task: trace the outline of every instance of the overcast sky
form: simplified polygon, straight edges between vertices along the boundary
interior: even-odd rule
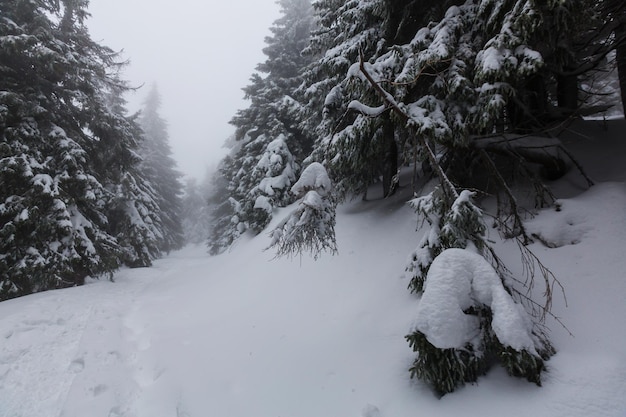
[[[280,16],[278,5],[272,0],[178,0],[174,1],[154,0],[91,0],[89,9],[92,16],[88,23],[93,39],[116,50],[124,50],[123,57],[131,62],[123,77],[136,86],[146,84],[143,88],[127,97],[130,111],[138,110],[152,83],[157,83],[163,102],[161,114],[168,122],[170,142],[180,170],[186,175],[202,179],[208,167],[217,163],[225,153],[222,144],[235,130],[228,122],[237,110],[247,106],[241,88],[245,87],[257,64],[265,60],[262,50],[271,25]]]

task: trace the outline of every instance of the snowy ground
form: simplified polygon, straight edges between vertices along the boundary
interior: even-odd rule
[[[554,322],[549,323],[558,353],[549,361],[542,388],[507,376],[497,368],[474,384],[438,400],[427,387],[408,378],[408,369],[414,356],[404,338],[414,321],[418,298],[408,292],[402,269],[418,241],[415,216],[406,204],[407,192],[387,201],[351,202],[339,208],[337,233],[340,254],[332,257],[272,260],[272,253],[261,250],[269,243],[266,234],[242,241],[228,253],[210,259],[202,247],[189,247],[155,263],[154,268],[119,271],[115,283],[100,281],[82,287],[44,293],[0,303],[0,417],[350,417],[467,416],[626,417],[626,168],[626,143],[624,121],[605,132],[599,124],[584,127],[594,139],[573,134],[567,143],[599,183],[586,192],[575,172],[553,186],[566,198],[561,201],[562,211],[547,210],[528,223],[531,230],[560,247],[548,248],[537,242],[531,246],[567,289],[567,307],[562,297],[555,296],[554,313],[561,318],[573,335]],[[499,250],[508,260],[517,258],[512,244],[503,244]]]

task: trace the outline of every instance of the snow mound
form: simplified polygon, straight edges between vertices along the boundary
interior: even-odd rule
[[[302,172],[300,178],[292,187],[291,192],[296,195],[302,195],[308,191],[315,190],[322,196],[331,191],[332,185],[326,170],[323,165],[317,162],[313,162]]]
[[[462,249],[447,249],[437,256],[430,267],[419,307],[414,329],[423,333],[431,344],[442,349],[452,348],[461,349],[472,342],[480,333],[480,322],[477,316],[465,312],[478,303],[491,308],[493,316],[492,327],[499,341],[505,346],[509,346],[518,351],[525,350],[536,355],[531,333],[530,324],[522,307],[516,303],[505,290],[497,273],[481,255]]]

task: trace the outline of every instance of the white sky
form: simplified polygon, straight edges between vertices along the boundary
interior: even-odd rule
[[[143,88],[127,97],[131,113],[138,110],[152,83],[156,82],[162,97],[161,115],[169,124],[170,143],[180,171],[187,175],[202,179],[209,167],[216,164],[226,152],[221,146],[235,130],[228,122],[238,109],[248,107],[241,89],[247,85],[256,65],[266,59],[261,50],[265,47],[264,38],[270,34],[269,28],[280,15],[278,5],[272,0],[236,0],[232,1],[200,0],[179,0],[175,2],[160,0],[91,0],[89,10],[92,16],[88,23],[93,39],[116,50],[124,50],[123,58],[131,61],[123,76],[135,86],[146,84]]]

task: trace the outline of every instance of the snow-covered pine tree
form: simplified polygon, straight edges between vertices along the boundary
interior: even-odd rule
[[[162,238],[161,234],[162,226],[156,192],[146,178],[140,171],[139,166],[141,159],[137,152],[139,143],[142,139],[142,132],[134,117],[126,117],[125,101],[122,95],[125,90],[119,86],[112,86],[104,95],[107,112],[103,112],[90,126],[97,137],[108,137],[111,142],[95,141],[90,151],[97,162],[94,167],[109,195],[106,212],[107,220],[107,230],[116,240],[121,249],[120,260],[125,264],[132,267],[150,266],[153,260],[162,254],[158,245]],[[113,125],[116,131],[109,131]]]
[[[226,163],[221,164],[219,174],[228,185],[228,192],[221,194],[225,197],[219,204],[222,217],[216,217],[212,235],[209,244],[211,253],[219,253],[225,249],[246,229],[258,233],[264,229],[271,219],[273,207],[285,206],[293,201],[289,191],[299,172],[299,162],[310,149],[311,140],[308,132],[300,127],[298,118],[301,98],[295,92],[301,82],[301,72],[311,59],[300,54],[308,42],[312,21],[310,1],[306,0],[280,0],[282,17],[275,21],[271,29],[272,35],[266,38],[267,47],[263,51],[267,57],[266,61],[257,66],[257,72],[251,78],[251,84],[244,89],[245,97],[251,101],[250,106],[238,112],[231,122],[237,128],[235,138],[242,143],[234,148]]]
[[[555,139],[541,136],[545,123],[560,113],[553,109],[566,98],[570,86],[566,78],[572,39],[576,39],[576,27],[582,16],[580,11],[591,5],[585,0],[539,3],[522,0],[472,0],[441,3],[411,2],[403,5],[384,0],[363,2],[321,0],[315,3],[320,30],[314,33],[309,51],[322,56],[311,67],[303,90],[311,97],[321,97],[304,108],[303,121],[312,131],[318,125],[322,133],[310,159],[325,162],[342,195],[362,192],[385,170],[379,167],[393,149],[382,144],[395,142],[400,161],[413,164],[428,163],[441,182],[439,191],[419,203],[418,208],[434,228],[416,252],[411,269],[417,272],[412,284],[414,289],[421,290],[433,260],[448,248],[463,248],[469,240],[488,260],[494,260],[492,251],[484,248],[479,211],[472,203],[456,204],[465,193],[458,193],[456,184],[479,188],[498,195],[500,223],[505,236],[522,236],[523,243],[528,241],[520,216],[519,203],[511,185],[511,179],[522,178],[534,188],[538,205],[547,203],[552,195],[539,175],[561,176],[568,167],[567,154]],[[520,350],[500,355],[500,359],[511,373],[538,382],[544,359],[551,353],[549,342],[536,327],[531,330],[534,346],[524,353]],[[451,375],[465,365],[458,362],[453,364],[434,347],[430,352],[432,375]],[[506,269],[495,261],[500,281],[505,282]],[[467,379],[458,372],[451,387]],[[541,266],[548,280],[555,278]],[[539,262],[533,255],[530,262]],[[487,321],[494,317],[484,314]]]
[[[115,204],[114,185],[119,184],[117,173],[127,173],[134,162],[136,145],[134,134],[135,125],[110,98],[123,87],[115,52],[92,41],[83,22],[87,16],[86,1],[38,1],[0,2],[0,146],[0,286],[0,300],[48,289],[82,284],[87,276],[94,277],[114,271],[121,263],[124,250],[112,232],[109,215]]]
[[[335,223],[335,203],[332,184],[325,169],[321,163],[313,162],[304,169],[299,179],[290,190],[292,194],[301,198],[297,207],[286,218],[282,220],[270,234],[271,242],[268,248],[275,248],[278,256],[292,256],[306,252],[310,252],[315,259],[325,250],[333,254],[337,253],[334,227]]]
[[[181,182],[182,174],[177,170],[176,163],[172,155],[166,121],[160,115],[161,98],[155,83],[149,92],[145,100],[144,105],[139,117],[139,122],[143,132],[143,138],[139,150],[142,160],[139,167],[142,174],[150,183],[155,193],[155,197],[158,208],[155,214],[160,217],[161,231],[158,246],[161,251],[168,253],[172,250],[180,249],[184,243],[184,239],[181,222],[181,213],[182,207],[181,198],[183,186]]]
[[[208,203],[211,193],[210,184],[208,175],[204,182],[199,185],[195,178],[190,178],[186,179],[182,201],[181,222],[186,243],[199,244],[207,239],[210,231],[211,215]]]
[[[412,255],[408,270],[413,276],[409,285],[412,291],[423,293],[412,332],[406,338],[412,348],[418,354],[410,370],[411,376],[419,378],[431,385],[439,396],[453,391],[462,384],[475,381],[498,360],[510,374],[541,385],[541,374],[545,369],[545,361],[555,352],[543,331],[524,308],[522,303],[510,295],[515,293],[509,285],[509,272],[504,268],[485,238],[486,227],[483,220],[483,213],[473,202],[474,192],[464,190],[459,193],[439,187],[428,195],[414,199],[410,203],[429,226],[416,250]],[[491,260],[495,267],[486,260]]]
[[[531,126],[540,127],[548,95],[533,95],[540,69],[545,63],[541,54],[533,48],[541,35],[541,18],[552,18],[553,12],[545,8],[533,10],[526,2],[497,2],[481,1],[450,7],[440,21],[432,23],[418,31],[408,46],[399,46],[370,63],[360,63],[359,68],[369,84],[415,134],[413,145],[403,149],[416,148],[427,154],[430,163],[442,183],[441,190],[417,202],[416,206],[432,227],[415,253],[410,269],[416,273],[412,282],[413,289],[428,291],[431,267],[447,248],[465,248],[468,240],[480,249],[484,244],[472,204],[457,205],[464,192],[455,198],[452,183],[441,168],[446,168],[454,180],[468,185],[468,180],[484,175],[496,183],[510,205],[503,215],[515,219],[511,232],[525,235],[520,221],[516,199],[505,179],[506,173],[493,161],[493,154],[499,151],[492,142],[480,142],[482,135],[492,136],[504,131],[527,131]],[[457,385],[475,379],[495,354],[512,374],[539,383],[544,360],[553,352],[543,333],[530,326],[527,331],[532,342],[527,349],[512,348],[490,332],[484,333],[479,346],[446,346],[431,342],[424,328],[419,328],[407,338],[419,354],[411,373],[432,383],[439,392],[444,393],[454,389]],[[508,143],[510,155],[528,171],[527,160],[543,163],[542,159],[516,147],[517,136],[503,136],[499,139]],[[464,306],[464,314],[478,314],[484,330],[495,317],[489,305]],[[391,73],[393,82],[388,84],[391,94],[380,87]],[[549,162],[559,162],[560,155],[547,153]],[[538,138],[533,145],[548,150],[543,140]],[[428,142],[444,157],[436,158]],[[491,260],[493,253],[482,250],[483,257]],[[505,282],[504,272],[500,267],[499,284]],[[504,286],[504,294],[513,290]],[[541,194],[546,188],[538,187]]]
[[[385,136],[388,137],[388,124],[381,122],[382,118],[356,117],[357,111],[349,112],[349,104],[365,90],[355,91],[354,84],[344,81],[352,63],[358,60],[359,52],[376,55],[381,47],[385,9],[384,0],[353,1],[319,0],[313,3],[317,25],[310,42],[304,53],[317,58],[304,72],[305,82],[300,88],[306,100],[300,116],[303,125],[308,131],[315,132],[317,139],[310,159],[323,163],[334,180],[338,198],[343,198],[347,192],[364,192],[368,185],[381,174],[381,155]]]

